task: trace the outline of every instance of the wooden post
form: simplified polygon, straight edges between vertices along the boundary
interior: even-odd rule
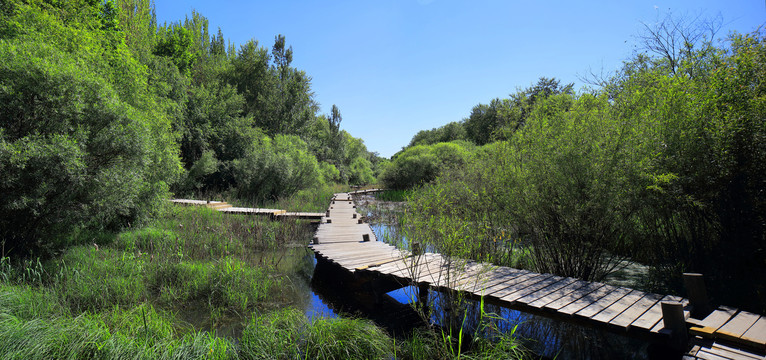
[[[683,277],[684,283],[690,303],[692,307],[691,316],[697,319],[703,319],[713,311],[709,301],[707,294],[703,275],[698,273],[683,273]]]
[[[419,242],[416,241],[412,243],[412,249],[413,255],[418,256],[422,254],[422,250],[421,245]]]
[[[353,213],[352,218],[355,219],[357,218],[357,213]]]
[[[671,302],[663,301],[661,304],[662,315],[665,329],[671,331],[671,346],[678,350],[685,350],[688,340],[688,335],[686,323],[683,311],[683,305],[679,302]]]
[[[418,286],[418,307],[424,314],[428,314],[428,283],[419,283]]]
[[[335,201],[333,199],[332,204],[335,204]]]
[[[349,204],[352,204],[352,201],[349,201]]]
[[[327,210],[326,213],[325,217],[326,215],[326,217],[330,217],[330,210]]]
[[[358,224],[362,224],[363,223],[363,219],[361,218],[358,219]]]
[[[319,240],[317,236],[314,236],[312,240],[312,243],[315,244],[319,244]]]
[[[370,240],[370,235],[368,234],[363,234],[362,237],[363,238],[363,242],[369,242]]]
[[[328,219],[330,218],[326,219],[326,223],[332,223],[332,219]]]

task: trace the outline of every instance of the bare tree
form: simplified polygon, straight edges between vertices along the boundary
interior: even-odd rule
[[[694,18],[673,16],[672,12],[668,13],[663,20],[652,23],[643,23],[644,31],[638,36],[639,46],[648,52],[654,54],[667,61],[668,69],[674,76],[684,62],[688,62],[689,75],[693,75],[697,64],[695,52],[700,51],[706,52],[722,25],[722,18],[720,14],[712,18],[704,18],[700,15]]]

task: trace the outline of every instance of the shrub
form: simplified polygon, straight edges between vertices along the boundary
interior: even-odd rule
[[[308,150],[306,143],[295,135],[276,135],[273,139],[266,137],[252,147],[242,159],[234,161],[234,172],[238,195],[246,199],[275,199],[281,196],[291,195],[299,190],[309,188],[318,184],[320,180],[319,166],[316,159]]]

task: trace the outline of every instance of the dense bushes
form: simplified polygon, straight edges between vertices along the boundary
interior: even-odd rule
[[[23,251],[31,248],[61,246],[61,234],[79,226],[115,228],[144,218],[166,195],[168,186],[180,171],[168,118],[157,107],[145,87],[146,80],[143,67],[130,57],[128,50],[108,33],[97,30],[77,30],[64,26],[59,18],[20,6],[17,19],[26,30],[0,43],[0,147],[0,236],[6,252]]]
[[[435,179],[443,169],[462,166],[469,161],[472,145],[464,142],[453,142],[451,143],[440,143],[433,145],[420,145],[408,148],[396,156],[381,175],[381,180],[385,186],[391,189],[406,189],[427,183]]]
[[[291,194],[299,190],[317,185],[320,178],[319,168],[315,157],[309,153],[306,144],[296,136],[288,135],[277,135],[272,139],[266,137],[249,149],[243,158],[234,162],[234,178],[238,185],[237,190],[240,197],[254,199],[269,199]]]

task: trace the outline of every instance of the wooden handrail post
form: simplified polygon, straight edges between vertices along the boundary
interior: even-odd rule
[[[356,219],[357,217],[357,213],[353,213],[352,216],[353,219]]]
[[[370,235],[368,234],[363,234],[362,237],[363,238],[363,242],[369,242],[370,240]]]
[[[697,319],[703,319],[713,311],[709,301],[707,294],[703,275],[699,273],[683,273],[683,279],[689,300],[692,307],[691,316]]]
[[[684,351],[688,341],[688,334],[685,317],[683,311],[683,304],[679,302],[663,301],[661,304],[662,315],[665,329],[670,331],[671,341],[671,345],[674,349]]]
[[[419,242],[415,241],[413,242],[412,243],[412,251],[413,255],[418,256],[422,254],[422,250],[421,245]]]
[[[428,294],[429,292],[427,283],[418,283],[418,289],[417,308],[423,312],[424,314],[428,314],[429,309],[428,308]]]
[[[326,213],[325,217],[330,217],[330,210],[327,210]]]

